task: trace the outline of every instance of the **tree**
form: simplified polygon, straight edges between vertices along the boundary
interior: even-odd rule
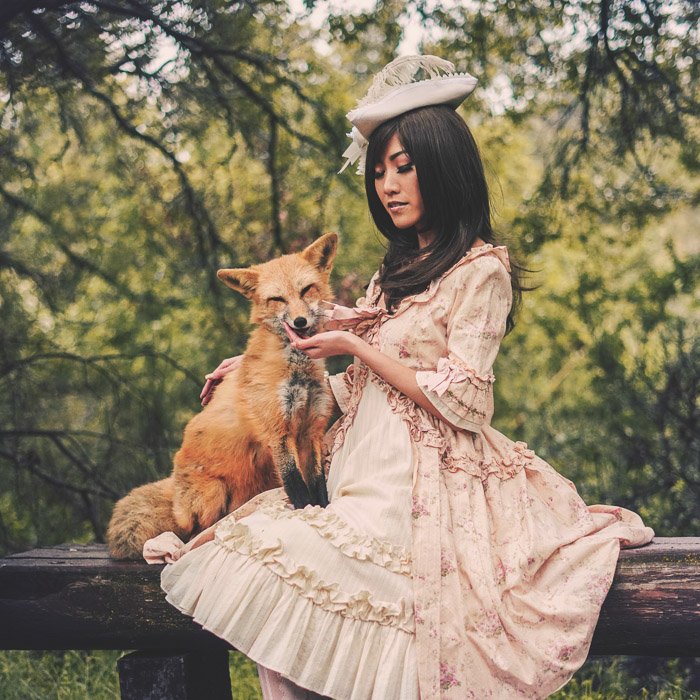
[[[688,410],[694,395],[691,297],[698,260],[684,232],[696,199],[697,145],[697,64],[689,61],[697,34],[697,6],[689,1],[488,3],[444,5],[383,1],[365,13],[332,15],[318,32],[291,16],[283,2],[166,1],[9,2],[0,7],[0,222],[0,382],[0,547],[10,549],[76,537],[101,539],[112,500],[134,485],[166,473],[183,424],[196,408],[197,375],[243,347],[247,309],[215,280],[216,268],[248,264],[306,243],[329,227],[344,233],[336,270],[340,302],[352,303],[381,257],[382,245],[369,223],[358,180],[351,174],[335,177],[346,142],[344,115],[376,69],[392,58],[401,39],[401,20],[416,12],[436,31],[424,50],[445,55],[480,78],[480,88],[463,108],[490,165],[493,192],[503,191],[498,227],[511,232],[513,257],[527,253],[542,273],[499,362],[500,424],[575,479],[586,496],[642,507],[665,528],[672,527],[669,473],[682,504],[677,533],[695,526],[695,444],[688,434],[698,415]],[[631,449],[630,434],[645,436],[644,449]],[[328,56],[313,50],[314,39],[328,41]],[[658,430],[660,411],[669,418],[663,436]]]
[[[102,539],[110,503],[131,486],[167,472],[185,416],[193,411],[201,369],[240,349],[246,333],[245,310],[215,278],[216,268],[255,262],[313,238],[321,232],[342,137],[335,125],[345,111],[329,66],[306,46],[313,33],[294,22],[281,2],[6,3],[0,12],[0,86],[3,128],[0,176],[0,287],[4,301],[0,379],[7,390],[0,404],[0,469],[5,478],[0,497],[0,534],[3,548],[22,548],[34,540],[49,541],[77,537]]]

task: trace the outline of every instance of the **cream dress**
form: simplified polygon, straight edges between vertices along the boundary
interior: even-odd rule
[[[282,489],[265,492],[219,522],[214,540],[194,549],[163,570],[162,585],[170,603],[262,665],[319,694],[339,699],[408,700],[416,698],[544,698],[566,683],[585,660],[602,602],[612,581],[620,546],[639,546],[654,536],[635,513],[615,506],[585,506],[572,484],[520,442],[513,442],[488,425],[493,412],[492,371],[511,301],[507,249],[487,244],[474,249],[422,293],[405,299],[391,315],[385,311],[374,278],[359,305],[355,332],[379,350],[418,370],[417,381],[424,394],[459,431],[422,409],[356,360],[353,372],[331,378],[331,385],[345,416],[329,435],[328,506],[292,510]]]

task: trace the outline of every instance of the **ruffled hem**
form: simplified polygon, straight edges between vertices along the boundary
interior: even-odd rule
[[[286,502],[281,501],[264,506],[259,511],[276,520],[287,518],[303,521],[311,527],[322,537],[327,540],[344,555],[357,560],[370,562],[392,572],[407,576],[411,576],[411,554],[405,547],[387,542],[359,532],[352,527],[331,510],[317,506],[308,506],[303,509],[292,509]],[[227,530],[218,529],[217,534],[230,531],[233,526],[226,524]]]
[[[341,590],[338,584],[325,582],[317,572],[293,561],[285,552],[281,542],[274,537],[268,542],[253,534],[245,523],[228,521],[216,529],[215,542],[218,546],[257,561],[295,590],[298,595],[304,597],[320,608],[348,618],[395,627],[409,633],[414,629],[413,611],[411,603],[403,599],[396,602],[379,601],[368,591],[362,590],[352,594]]]
[[[456,455],[452,449],[445,444],[441,449],[441,468],[451,472],[461,471],[480,478],[484,482],[489,476],[494,475],[503,480],[512,478],[524,468],[532,464],[536,457],[535,453],[527,447],[527,443],[521,441],[513,442],[508,454],[488,459],[475,460],[469,457]]]
[[[266,547],[259,557],[257,550],[245,553],[210,542],[190,552],[175,564],[165,568],[162,575],[162,585],[168,601],[203,627],[225,640],[255,661],[289,678],[300,686],[329,697],[353,700],[388,698],[418,700],[418,688],[413,632],[406,629],[355,616],[345,616],[332,605],[328,608],[318,604],[315,598],[303,596],[293,582],[296,574],[276,565],[275,554]],[[251,542],[245,537],[240,542]]]

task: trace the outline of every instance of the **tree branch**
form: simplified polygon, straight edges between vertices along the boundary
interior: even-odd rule
[[[145,357],[149,357],[163,360],[192,380],[198,387],[201,383],[199,375],[184,367],[166,354],[161,352],[145,350],[137,353],[118,353],[88,356],[83,356],[66,352],[59,352],[35,354],[7,364],[0,368],[0,378],[34,362],[49,360],[67,360],[97,366],[102,362],[111,362],[119,360],[131,360]]]

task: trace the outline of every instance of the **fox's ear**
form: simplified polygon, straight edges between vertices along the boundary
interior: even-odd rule
[[[323,235],[307,247],[300,253],[309,263],[322,272],[329,271],[337,250],[338,238],[338,234],[330,232]]]
[[[249,268],[243,268],[241,269],[221,269],[217,271],[217,277],[227,285],[233,289],[239,292],[249,299],[253,296],[259,280],[259,274],[256,270]]]

